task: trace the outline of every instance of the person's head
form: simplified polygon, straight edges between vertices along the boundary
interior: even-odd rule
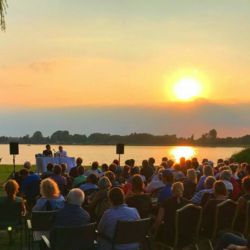
[[[185,165],[187,169],[188,169],[192,168],[192,164],[191,160],[186,160],[186,161]]]
[[[46,148],[47,150],[51,150],[51,146],[48,144],[47,143]]]
[[[83,166],[79,166],[77,169],[78,173],[78,175],[84,175],[85,170]]]
[[[216,180],[215,177],[211,176],[207,176],[209,177],[206,177],[204,185],[206,189],[212,189],[214,184]]]
[[[131,170],[131,176],[135,175],[136,174],[140,174],[140,168],[138,167],[133,167]]]
[[[148,159],[148,163],[150,166],[154,166],[155,162],[155,159],[152,157]]]
[[[67,169],[67,165],[64,163],[61,164],[62,173],[65,173]]]
[[[92,164],[91,169],[93,170],[97,170],[99,166],[99,163],[96,161],[95,160]]]
[[[142,179],[140,175],[134,175],[132,178],[131,182],[132,186],[132,191],[135,193],[140,193],[144,191],[144,184]]]
[[[167,162],[168,160],[168,158],[167,157],[163,157],[162,160],[162,162]]]
[[[247,176],[243,178],[242,181],[242,187],[245,193],[249,194],[250,192],[250,176]]]
[[[118,206],[124,204],[125,200],[125,198],[123,190],[120,188],[114,188],[110,190],[109,194],[109,198],[111,202],[113,205],[114,206]]]
[[[174,164],[174,161],[170,159],[170,161],[169,159],[167,163],[170,169],[171,168],[172,168]]]
[[[107,164],[105,162],[103,165],[102,163],[101,170],[102,168],[102,172],[107,172],[109,168]]]
[[[185,167],[186,165],[186,161],[185,157],[181,157],[180,160],[180,165],[181,167]]]
[[[117,165],[115,163],[111,163],[113,164],[110,164],[109,169],[109,171],[113,171],[111,172],[116,173]]]
[[[183,196],[184,188],[184,186],[182,182],[177,182],[173,184],[172,187],[172,193],[174,197],[178,197],[179,198]]]
[[[49,178],[45,178],[47,179],[42,180],[40,186],[40,193],[42,197],[49,199],[58,197],[60,194],[60,192],[57,183],[53,180]]]
[[[47,166],[47,170],[48,172],[52,172],[53,170],[54,165],[52,163],[48,163]]]
[[[193,183],[197,183],[197,174],[195,169],[188,169],[187,172],[187,178],[193,182]]]
[[[85,198],[85,194],[84,193],[81,189],[77,188],[75,188],[71,190],[70,191],[67,196],[67,203],[71,205],[76,205],[81,207],[84,202]]]
[[[143,160],[142,163],[142,168],[145,168],[149,166],[149,164],[147,160]]]
[[[239,164],[237,163],[232,163],[234,164],[230,164],[230,166],[229,166],[233,174],[234,174],[238,171],[239,167]]]
[[[28,161],[26,161],[23,166],[25,169],[30,170],[31,168],[31,163]]]
[[[133,167],[135,166],[135,160],[134,159],[130,159],[130,166]]]
[[[195,157],[193,158],[192,159],[192,167],[196,169],[199,167],[199,163],[197,158]]]
[[[18,193],[19,187],[18,183],[14,180],[10,179],[11,180],[8,180],[6,184],[4,186],[5,191],[8,197],[12,199],[14,199],[17,193]]]
[[[108,170],[105,174],[105,175],[110,181],[112,184],[114,182],[116,177],[114,173],[115,172],[109,171]]]
[[[59,165],[55,165],[53,169],[53,173],[56,175],[61,175],[62,171],[62,167]]]
[[[206,159],[205,157],[202,161],[202,165],[206,164],[208,161],[207,157]]]
[[[225,184],[224,185],[223,181],[216,181],[213,186],[214,191],[214,195],[217,197],[218,196],[227,196],[227,190]]]
[[[98,182],[98,178],[96,174],[91,174],[87,177],[86,182],[88,183],[97,184]]]
[[[64,151],[63,150],[63,147],[61,145],[58,147],[60,152]]]
[[[163,167],[165,169],[169,168],[167,162],[165,161],[163,161],[160,166],[161,167]]]
[[[172,172],[173,171],[168,170],[164,170],[162,173],[162,181],[166,184],[172,184],[174,181],[174,176]]]
[[[115,159],[113,160],[113,164],[115,164],[115,165],[119,166],[119,160]]]
[[[203,175],[206,176],[213,176],[214,174],[213,168],[209,165],[205,165],[203,169]]]
[[[129,178],[130,174],[130,166],[129,165],[125,165],[123,169],[122,174],[125,179]]]
[[[76,160],[76,164],[77,166],[81,166],[83,162],[82,158],[80,157],[79,156]]]
[[[232,177],[231,171],[229,170],[225,170],[223,171],[222,171],[220,175],[220,179],[223,180],[230,181]]]
[[[224,160],[221,158],[217,160],[217,164],[219,165],[220,164],[224,164]]]
[[[101,190],[105,189],[109,189],[113,186],[112,185],[109,179],[107,179],[109,178],[105,176],[99,179],[101,180],[98,181],[98,185]]]
[[[177,163],[173,166],[174,170],[179,171],[183,170],[182,169],[180,164]]]

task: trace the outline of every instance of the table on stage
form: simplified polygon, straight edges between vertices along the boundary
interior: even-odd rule
[[[75,166],[75,158],[73,157],[36,157],[36,170],[38,173],[42,173],[47,171],[47,165],[48,163],[57,164],[66,164],[67,166],[67,171],[68,171],[73,167]]]

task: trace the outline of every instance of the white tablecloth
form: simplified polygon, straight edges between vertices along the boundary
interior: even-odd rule
[[[48,163],[57,164],[66,164],[67,166],[67,171],[70,171],[71,168],[75,166],[75,158],[73,157],[36,157],[36,168],[38,173],[42,173],[47,171],[47,165]]]

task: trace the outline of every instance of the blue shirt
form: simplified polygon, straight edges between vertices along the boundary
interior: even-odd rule
[[[125,204],[117,206],[116,206],[109,209],[105,211],[98,226],[98,230],[100,234],[105,236],[109,238],[109,239],[113,239],[116,227],[117,221],[121,220],[126,221],[132,221],[140,219],[138,212],[135,208],[130,208]],[[116,245],[115,250],[133,250],[138,249],[139,244],[138,243],[134,243],[132,244],[128,244]],[[106,240],[102,238],[101,237],[99,241],[100,247],[99,245],[98,249],[103,250],[110,250],[111,248],[111,243]]]
[[[213,188],[209,189],[205,189],[201,190],[194,195],[191,200],[191,202],[197,205],[199,205],[201,202],[204,194],[207,193],[211,193],[209,194],[213,193]]]
[[[40,191],[40,179],[38,175],[34,174],[30,174],[22,181],[21,188],[21,192],[25,195],[27,199],[33,199],[37,196],[39,195]]]
[[[86,184],[82,184],[79,188],[84,191],[93,190],[98,190],[99,189],[98,186],[92,183],[84,183]]]
[[[64,208],[60,209],[56,214],[55,221],[55,226],[72,227],[83,226],[89,223],[90,223],[90,217],[87,211],[84,210],[84,209],[77,205],[69,204],[65,204]]]
[[[166,186],[159,192],[158,199],[158,203],[160,204],[172,196],[172,184],[166,184]]]
[[[52,210],[56,210],[60,209],[64,207],[65,201],[64,197],[61,194],[59,197],[51,199],[47,199],[43,197],[39,198],[36,203],[32,210],[35,211],[45,211],[46,209],[46,204],[49,200],[50,205]]]

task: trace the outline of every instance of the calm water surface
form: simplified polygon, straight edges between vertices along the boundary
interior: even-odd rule
[[[132,158],[135,159],[137,164],[141,164],[142,160],[147,159],[150,157],[154,157],[156,159],[156,163],[159,164],[162,157],[166,156],[176,160],[183,156],[190,158],[194,156],[198,158],[201,162],[202,158],[208,158],[208,159],[216,162],[218,158],[229,158],[232,154],[241,150],[243,148],[237,147],[192,147],[170,146],[125,146],[125,154],[121,158],[123,164],[124,160]],[[110,163],[113,159],[117,158],[115,151],[116,150],[115,146],[87,146],[72,145],[63,147],[68,152],[68,156],[77,157],[82,157],[84,161],[84,165],[88,165],[92,162],[97,160],[100,163]],[[19,154],[16,158],[17,164],[21,164],[26,161],[31,161],[34,165],[35,161],[35,154],[40,153],[44,150],[44,145],[19,145]],[[9,155],[9,145],[0,145],[0,158],[2,158],[1,164],[12,164],[12,156]],[[58,146],[52,144],[52,149],[58,150]]]

